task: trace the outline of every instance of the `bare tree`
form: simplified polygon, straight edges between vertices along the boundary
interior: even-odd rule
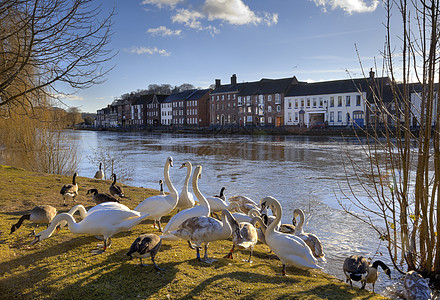
[[[389,254],[397,270],[403,273],[409,270],[416,270],[425,277],[431,278],[431,283],[440,285],[440,201],[440,104],[438,100],[438,82],[440,73],[439,60],[439,20],[440,12],[439,1],[384,1],[388,14],[386,24],[387,38],[384,53],[384,74],[390,77],[390,84],[384,89],[372,88],[372,95],[368,102],[367,110],[371,117],[372,125],[364,132],[367,137],[364,148],[365,160],[348,156],[357,176],[356,184],[348,178],[351,189],[351,204],[359,208],[363,213],[359,215],[351,212],[351,207],[341,201],[346,211],[373,227],[387,246]],[[398,39],[393,38],[391,25],[393,13],[401,18],[402,32]],[[354,185],[360,183],[369,199],[358,197]],[[390,103],[386,101],[387,88],[391,97]],[[378,216],[381,222],[374,221]]]
[[[110,29],[113,11],[102,17],[100,6],[95,5],[93,0],[10,0],[0,2],[0,108],[7,112],[19,106],[32,108],[42,104],[42,94],[46,94],[52,97],[59,95],[65,95],[103,81],[106,74],[112,68],[104,68],[104,64],[113,56],[112,51],[107,48],[111,34]]]

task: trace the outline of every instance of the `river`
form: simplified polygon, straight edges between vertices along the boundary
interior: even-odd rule
[[[353,254],[359,254],[368,258],[381,259],[393,269],[384,246],[377,233],[343,211],[337,200],[341,199],[348,204],[341,190],[347,190],[347,178],[356,179],[352,170],[343,168],[343,162],[348,160],[342,150],[347,151],[358,161],[365,160],[361,145],[355,138],[345,139],[338,137],[287,136],[209,135],[141,133],[125,133],[98,131],[69,131],[70,139],[75,140],[79,146],[81,159],[78,172],[81,176],[92,177],[98,168],[87,158],[99,149],[106,149],[119,155],[126,167],[133,170],[131,179],[124,183],[135,186],[158,189],[158,180],[163,178],[163,167],[167,156],[173,156],[175,166],[170,171],[170,178],[180,193],[186,173],[186,168],[179,170],[179,165],[186,161],[203,166],[202,177],[199,182],[200,189],[205,196],[218,194],[222,186],[227,187],[226,196],[245,195],[257,202],[264,196],[272,196],[279,200],[283,208],[282,223],[291,223],[294,208],[302,208],[306,215],[305,231],[316,234],[322,242],[327,261],[321,264],[326,272],[341,279],[346,280],[341,268],[346,257]],[[383,293],[385,288],[393,283],[382,271],[375,288],[376,292]],[[367,200],[361,189],[354,187],[357,195]],[[393,278],[398,276],[397,271],[393,270]],[[371,283],[366,287],[371,291]],[[382,257],[378,252],[385,253]]]

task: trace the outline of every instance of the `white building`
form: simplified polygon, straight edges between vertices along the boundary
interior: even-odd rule
[[[161,125],[171,125],[172,123],[172,102],[167,102],[166,98],[164,102],[160,104],[161,106],[161,111],[160,109],[161,115]]]

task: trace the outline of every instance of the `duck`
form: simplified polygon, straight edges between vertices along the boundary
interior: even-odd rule
[[[143,234],[138,236],[132,244],[129,250],[126,254],[131,260],[133,256],[140,259],[140,267],[145,266],[142,262],[142,258],[150,257],[153,263],[155,268],[159,271],[164,269],[159,267],[154,260],[156,255],[160,249],[162,242],[161,238],[155,234]]]
[[[143,213],[148,213],[149,215],[148,219],[154,220],[154,228],[156,228],[156,221],[158,224],[158,228],[160,232],[163,232],[160,221],[161,217],[170,213],[176,206],[178,202],[179,196],[178,192],[173,185],[170,179],[169,173],[169,169],[173,166],[173,161],[172,157],[168,157],[165,162],[164,173],[165,182],[170,192],[168,195],[157,195],[147,198],[140,203],[134,210]]]
[[[219,199],[226,200],[226,196],[224,194],[225,189],[226,191],[226,187],[222,187],[220,191],[220,194],[218,195],[213,196],[219,198],[221,198]]]
[[[324,262],[325,261],[325,253],[324,255],[322,244],[318,237],[314,234],[309,233],[305,233],[303,230],[303,226],[305,221],[305,215],[302,209],[295,209],[293,219],[296,220],[296,217],[299,216],[300,220],[297,226],[295,227],[294,234],[304,240],[307,245],[309,246],[312,251],[313,255],[320,261]]]
[[[364,257],[360,255],[351,255],[345,259],[343,266],[343,271],[346,277],[346,282],[350,282],[351,289],[353,288],[352,281],[360,281],[362,285],[360,289],[365,289],[366,282],[368,275],[369,268],[369,264],[368,260]]]
[[[73,200],[74,202],[78,194],[78,186],[76,182],[76,178],[78,175],[79,174],[75,172],[73,175],[72,182],[72,184],[65,184],[60,191],[60,193],[63,197],[63,201],[64,201],[63,205],[66,206],[67,206],[66,202],[66,198],[69,198]]]
[[[104,171],[102,169],[102,163],[100,163],[99,166],[99,170],[95,173],[94,178],[100,180],[104,179],[105,177]]]
[[[391,278],[391,271],[389,267],[383,262],[379,260],[375,261],[374,260],[373,264],[369,265],[368,274],[366,281],[366,283],[371,283],[373,288],[373,292],[374,292],[375,282],[377,281],[379,273],[378,270],[379,265],[383,270],[385,274],[389,276],[390,280]]]
[[[191,243],[192,241],[197,252],[197,260],[211,263],[216,260],[209,259],[208,254],[208,246],[210,242],[227,239],[231,236],[232,232],[231,223],[233,218],[228,210],[223,210],[221,214],[221,221],[211,217],[201,216],[189,218],[182,223],[177,230],[170,232],[174,235]],[[204,243],[205,252],[203,260],[200,258],[200,248],[203,242]]]
[[[245,250],[249,249],[250,252],[249,257],[246,261],[252,264],[252,258],[253,250],[258,241],[258,236],[256,228],[251,223],[247,222],[237,222],[233,216],[230,222],[232,229],[232,241],[233,245],[229,253],[224,257],[226,258],[233,259],[233,252],[236,247],[241,250]]]
[[[280,203],[275,198],[268,196],[260,200],[261,207],[268,206],[268,207],[273,206],[275,216],[276,216],[275,220],[267,227],[265,234],[266,243],[274,253],[278,256],[281,261],[283,266],[282,271],[282,275],[286,276],[286,264],[291,264],[299,268],[321,269],[312,253],[310,249],[301,238],[293,235],[284,234],[274,229],[279,226],[282,216],[282,209]]]
[[[95,189],[90,189],[88,190],[86,195],[92,194],[92,198],[95,203],[96,204],[100,204],[106,202],[118,202],[120,201],[109,194],[105,193],[99,193],[98,190],[94,188]]]
[[[122,204],[118,203],[118,207],[94,210],[93,212],[89,212],[82,221],[77,222],[71,214],[67,213],[58,214],[52,221],[49,227],[45,230],[36,235],[31,244],[35,244],[50,237],[59,223],[63,221],[66,221],[70,231],[75,234],[86,234],[102,236],[104,237],[104,243],[102,251],[94,252],[97,254],[104,252],[111,244],[111,237],[116,234],[123,231],[127,231],[138,224],[143,220],[148,217],[148,214],[143,214],[129,209]]]
[[[248,214],[251,209],[259,209],[259,208],[258,204],[251,199],[245,196],[237,195],[235,196],[233,196],[228,199],[229,202],[236,202],[239,204],[240,208],[240,209],[243,213]]]
[[[19,221],[16,224],[12,225],[10,233],[11,234],[20,228],[24,220],[28,220],[36,225],[30,235],[35,235],[35,232],[39,224],[45,224],[49,225],[50,223],[57,213],[56,208],[50,205],[40,205],[33,208],[29,214],[26,214],[20,217]]]
[[[159,180],[159,184],[160,188],[159,195],[165,195],[164,189],[163,186],[163,181],[161,180]]]
[[[109,189],[110,194],[114,197],[115,196],[120,198],[124,198],[125,196],[125,195],[124,191],[122,187],[118,185],[116,185],[117,178],[115,173],[114,172],[111,176],[112,179],[113,177],[113,181],[110,186]]]
[[[180,210],[181,210],[193,207],[195,204],[194,198],[193,194],[188,191],[188,186],[192,171],[192,165],[188,160],[181,165],[179,169],[185,168],[186,166],[187,170],[187,173],[181,193],[180,193],[178,202],[176,207]]]
[[[161,238],[165,240],[176,240],[180,239],[176,236],[171,234],[171,231],[177,230],[182,223],[186,220],[192,217],[197,217],[201,216],[208,217],[210,214],[210,207],[209,203],[199,189],[198,185],[198,181],[201,177],[202,171],[202,165],[197,165],[194,170],[192,181],[192,185],[194,193],[196,197],[200,204],[190,208],[181,211],[174,215],[169,221],[165,227]]]

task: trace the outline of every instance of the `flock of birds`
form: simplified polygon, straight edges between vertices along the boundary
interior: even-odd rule
[[[202,165],[195,166],[192,178],[192,188],[194,195],[188,190],[193,167],[189,161],[182,164],[180,168],[187,168],[187,172],[182,190],[180,195],[171,181],[169,171],[173,164],[173,157],[167,157],[164,169],[164,181],[170,193],[163,192],[163,181],[159,180],[160,188],[159,195],[146,198],[133,211],[119,201],[125,197],[123,189],[116,184],[116,175],[112,174],[112,182],[109,188],[109,193],[99,193],[97,189],[89,189],[87,194],[91,194],[96,205],[87,211],[83,205],[76,205],[69,212],[57,214],[56,209],[48,204],[35,207],[29,214],[23,216],[11,227],[11,234],[19,228],[25,219],[35,223],[33,244],[48,238],[55,232],[67,225],[71,232],[77,234],[88,234],[102,237],[104,242],[101,249],[95,253],[101,253],[111,246],[111,237],[117,233],[129,230],[144,220],[153,220],[154,226],[161,232],[160,236],[153,234],[145,234],[138,236],[129,249],[127,256],[139,258],[142,266],[142,259],[150,257],[156,269],[161,270],[154,260],[161,246],[163,240],[186,240],[191,248],[196,250],[197,259],[209,263],[213,261],[208,255],[208,246],[210,242],[232,238],[232,248],[225,257],[232,258],[234,249],[249,250],[248,262],[252,263],[253,250],[257,242],[265,243],[282,263],[282,274],[286,276],[286,264],[308,269],[323,269],[317,264],[326,260],[321,242],[316,235],[304,232],[305,215],[301,209],[295,209],[291,224],[281,224],[283,212],[280,202],[271,196],[262,198],[258,204],[248,197],[238,195],[230,197],[227,202],[224,194],[225,188],[221,189],[220,194],[212,197],[205,197],[199,189],[198,182],[202,173]],[[372,283],[373,287],[378,277],[378,266],[382,268],[387,275],[391,277],[391,271],[382,261],[376,261],[370,265],[367,259],[361,256],[352,255],[345,260],[343,270],[348,282],[360,281],[363,289],[367,283]],[[67,199],[74,201],[78,194],[77,173],[74,173],[71,184],[64,185],[60,191],[65,205]],[[177,211],[162,230],[161,218],[177,208]],[[99,180],[105,178],[101,163],[94,177]],[[48,224],[48,228],[35,235],[35,230],[39,224]],[[77,211],[82,218],[78,223],[73,216]],[[199,253],[204,243],[204,255],[203,260]],[[270,209],[273,215],[268,215]],[[299,216],[299,223],[295,220]]]

